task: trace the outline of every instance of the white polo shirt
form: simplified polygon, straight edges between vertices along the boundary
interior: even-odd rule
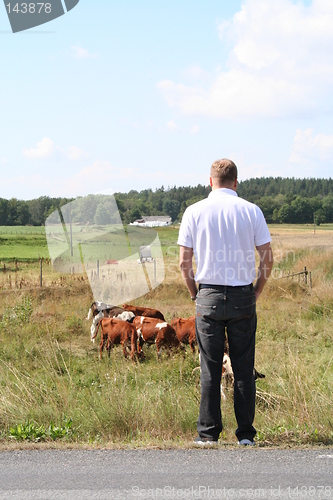
[[[184,213],[179,232],[178,244],[193,249],[197,269],[195,277],[195,281],[200,284],[211,284],[235,286],[242,286],[250,284],[256,279],[255,258],[255,248],[271,241],[270,234],[262,212],[258,206],[238,197],[237,193],[231,189],[221,188],[212,191],[207,198],[188,207]]]

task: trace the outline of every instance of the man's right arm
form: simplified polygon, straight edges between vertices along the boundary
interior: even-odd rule
[[[255,295],[257,301],[265,285],[267,280],[270,276],[273,264],[273,254],[270,242],[266,244],[256,247],[259,255],[260,261],[257,280],[254,286]]]
[[[182,277],[189,291],[192,298],[197,296],[197,288],[196,283],[194,279],[194,274],[192,261],[193,259],[193,249],[185,246],[180,246],[180,266]]]

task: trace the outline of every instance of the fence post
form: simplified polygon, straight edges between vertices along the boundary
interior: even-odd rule
[[[99,260],[97,260],[97,279],[99,279],[99,266],[100,268],[99,264]]]
[[[304,281],[306,285],[307,283],[307,276],[308,272],[305,266],[304,268]]]
[[[42,287],[42,260],[44,259],[40,258],[40,287]]]
[[[154,257],[154,286],[156,283],[156,260]]]

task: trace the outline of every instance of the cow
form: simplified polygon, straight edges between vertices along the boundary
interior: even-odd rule
[[[220,387],[221,391],[221,395],[223,400],[226,400],[226,398],[224,390],[224,384],[226,387],[231,386],[233,387],[234,383],[234,375],[232,367],[230,358],[228,353],[224,353],[222,371],[222,375]],[[254,367],[253,374],[256,381],[259,378],[265,378],[265,375],[259,372]]]
[[[156,309],[144,307],[135,306],[127,304],[123,304],[123,309],[129,311],[133,312],[136,316],[141,316],[160,319],[160,320],[165,321],[164,315],[158,310]]]
[[[227,339],[225,335],[224,351],[223,364],[222,368],[221,389],[221,395],[224,400],[226,399],[223,387],[223,383],[225,382],[226,387],[229,385],[233,387],[234,383],[234,375],[229,354],[229,345]],[[265,378],[265,375],[259,372],[254,367],[253,374],[256,381],[259,378]]]
[[[108,352],[109,358],[111,349],[114,345],[122,344],[124,356],[126,359],[128,355],[127,351],[127,347],[131,346],[131,359],[134,360],[138,353],[137,348],[138,335],[135,326],[132,324],[122,320],[113,318],[102,318],[97,325],[96,331],[92,340],[96,339],[99,327],[101,327],[101,339],[99,349],[99,357],[101,360],[103,350],[105,345]]]
[[[95,336],[96,328],[99,321],[104,317],[114,317],[121,320],[125,321],[132,322],[135,315],[131,312],[127,311],[120,307],[106,304],[102,302],[98,302],[94,301],[91,305],[88,312],[87,321],[93,316],[93,321],[91,327],[91,338],[94,342]]]
[[[101,302],[96,301],[91,304],[91,305],[89,309],[87,318],[85,319],[90,320],[91,316],[95,317],[97,315],[101,312],[103,313],[103,317],[113,317],[124,312],[124,309],[117,306],[112,305]]]
[[[139,346],[138,350],[141,355],[143,345],[145,342],[148,346],[155,343],[156,345],[158,357],[160,357],[161,347],[165,347],[172,348],[172,347],[179,348],[180,344],[175,331],[169,324],[164,321],[163,322],[156,318],[152,318],[143,316],[136,316],[133,321],[133,323],[137,331],[139,340]]]
[[[231,364],[231,361],[228,352],[224,352],[222,367],[222,374],[220,386],[221,396],[224,401],[226,400],[226,396],[224,390],[224,384],[227,388],[229,386],[233,386],[234,384],[234,376]]]
[[[176,332],[179,342],[185,344],[189,344],[192,352],[195,353],[196,336],[195,325],[195,316],[192,316],[188,318],[176,318],[172,320],[170,324]]]

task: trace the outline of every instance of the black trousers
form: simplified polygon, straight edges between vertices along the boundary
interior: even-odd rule
[[[235,287],[215,285],[200,285],[196,301],[196,333],[200,354],[201,376],[201,399],[197,427],[199,436],[217,439],[222,431],[221,398],[220,387],[224,349],[224,336],[226,328],[229,344],[229,353],[234,374],[234,409],[238,427],[236,433],[238,440],[246,438],[252,440],[256,433],[253,423],[255,412],[255,386],[254,369],[256,320],[256,305],[255,296],[252,285]]]

